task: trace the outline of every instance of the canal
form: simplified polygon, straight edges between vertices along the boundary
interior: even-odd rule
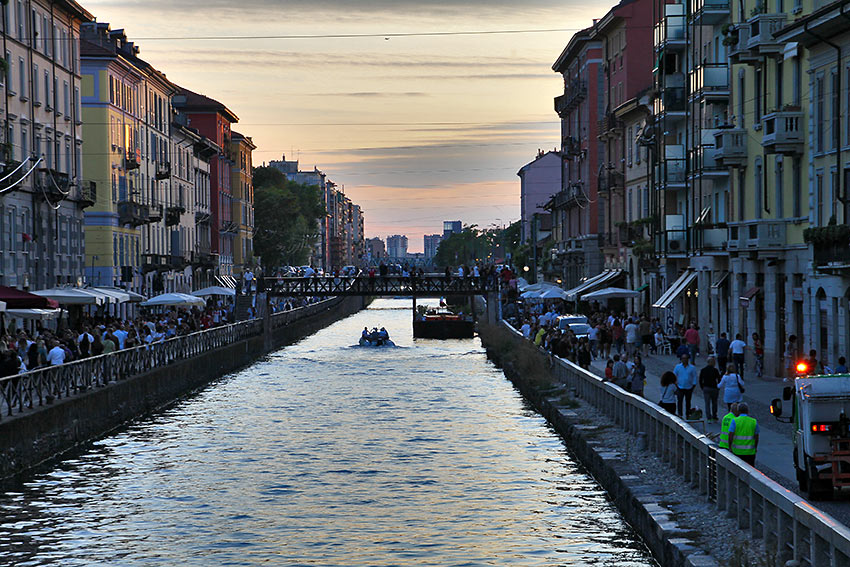
[[[558,437],[487,360],[478,340],[438,341],[411,339],[410,301],[387,299],[259,362],[32,474],[26,482],[0,496],[0,565],[122,566],[301,565],[524,565],[597,564],[623,566],[652,565],[654,561],[598,485],[575,461]],[[399,348],[354,347],[364,326],[386,326]]]

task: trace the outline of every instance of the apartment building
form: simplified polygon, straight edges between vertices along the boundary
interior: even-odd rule
[[[231,186],[233,190],[234,220],[237,230],[234,245],[234,269],[240,273],[258,262],[253,255],[254,201],[254,191],[252,179],[252,152],[257,148],[251,139],[233,130],[231,148],[233,161]]]
[[[79,40],[81,26],[95,18],[75,1],[11,0],[2,4],[4,54],[0,85],[5,94],[0,101],[5,123],[2,147],[3,181],[0,185],[0,284],[33,289],[41,289],[64,283],[77,283],[83,279],[85,265],[84,210],[95,203],[95,187],[83,175],[82,150],[83,134],[80,101],[81,85]]]
[[[176,189],[172,191],[171,98],[178,90],[164,75],[139,57],[139,48],[129,41],[122,30],[112,30],[108,23],[89,23],[82,26],[81,58],[82,62],[84,132],[89,138],[84,150],[84,165],[90,170],[90,177],[100,188],[95,205],[85,214],[87,278],[97,285],[126,285],[139,292],[150,293],[164,291],[184,265],[171,257],[171,232],[166,225],[165,208],[178,198]]]

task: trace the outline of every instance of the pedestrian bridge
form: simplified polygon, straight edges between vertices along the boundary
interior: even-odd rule
[[[320,297],[343,296],[386,296],[439,297],[449,295],[463,295],[470,296],[487,294],[498,290],[498,282],[495,278],[483,277],[447,277],[443,275],[427,275],[406,277],[399,276],[319,277],[295,277],[265,278],[264,283],[269,294],[276,296],[307,296]]]

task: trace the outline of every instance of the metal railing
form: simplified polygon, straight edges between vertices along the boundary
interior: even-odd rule
[[[763,539],[768,554],[775,554],[780,564],[792,560],[814,567],[850,566],[850,530],[840,522],[728,452],[720,449],[712,440],[683,421],[643,398],[630,393],[566,360],[553,357],[558,380],[574,390],[577,397],[585,400],[632,435],[645,432],[648,443],[648,449],[670,465],[696,490],[728,516],[736,518],[740,529],[749,530],[753,539]],[[519,332],[503,323],[517,341],[525,340]]]
[[[41,368],[0,379],[0,417],[9,416],[99,387],[106,387],[109,383],[120,381],[178,361],[188,359],[245,339],[263,335],[263,322],[260,318],[179,336],[159,342],[87,358],[65,364]],[[287,325],[296,320],[332,308],[343,299],[334,298],[291,310],[271,315],[271,328],[276,329]]]

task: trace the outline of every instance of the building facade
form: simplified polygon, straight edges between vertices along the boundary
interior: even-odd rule
[[[386,242],[387,254],[390,259],[403,259],[407,257],[408,239],[406,235],[392,235],[387,237]]]
[[[430,260],[434,258],[436,254],[440,244],[442,240],[442,235],[436,234],[431,235],[424,235],[424,257],[426,260]]]
[[[544,207],[556,193],[560,191],[564,177],[565,162],[560,152],[544,152],[540,149],[535,159],[522,167],[517,174],[520,178],[520,201],[521,223],[520,238],[522,243],[527,243],[531,241],[531,224],[533,215],[539,213],[545,213]]]
[[[256,263],[253,253],[254,205],[254,190],[252,180],[252,153],[256,148],[251,138],[233,131],[231,147],[233,164],[231,185],[233,193],[233,221],[236,225],[236,237],[234,243],[234,268],[237,273],[241,273]]]
[[[461,221],[443,221],[443,239],[447,238],[453,234],[462,232],[463,227]]]
[[[5,53],[1,87],[5,94],[1,102],[5,125],[2,146],[4,180],[0,186],[0,284],[38,290],[59,284],[81,282],[85,272],[84,210],[94,205],[96,188],[84,174],[82,154],[83,138],[81,98],[80,28],[95,18],[73,0],[59,1],[33,0],[28,2],[7,2],[2,5]]]

